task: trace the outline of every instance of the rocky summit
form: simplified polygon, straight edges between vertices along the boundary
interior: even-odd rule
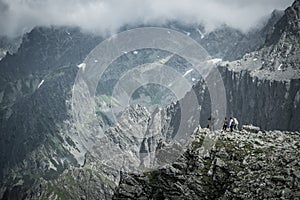
[[[115,193],[113,199],[117,200],[126,199],[217,199],[300,199],[300,132],[274,131],[261,131],[258,127],[250,126],[244,126],[242,130],[230,132],[218,131],[211,131],[207,129],[197,128],[191,137],[191,140],[185,151],[176,161],[171,164],[160,167],[158,170],[148,171],[141,174],[123,174],[118,188]]]

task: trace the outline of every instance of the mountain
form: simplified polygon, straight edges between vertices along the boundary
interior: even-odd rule
[[[81,33],[80,29],[68,28],[61,28],[53,27],[51,28],[37,28],[32,31],[23,37],[23,41],[17,52],[12,55],[9,54],[1,60],[0,67],[1,75],[0,79],[1,85],[0,117],[1,123],[1,144],[0,157],[1,161],[0,168],[2,169],[0,173],[2,184],[15,184],[18,178],[14,180],[3,178],[11,175],[11,171],[15,172],[15,175],[24,177],[25,190],[35,179],[32,174],[40,176],[46,171],[51,171],[49,164],[52,157],[59,158],[63,158],[54,162],[59,173],[63,170],[67,160],[71,163],[76,163],[69,151],[64,147],[64,143],[68,144],[68,136],[63,135],[61,126],[63,121],[69,118],[67,111],[69,107],[67,101],[71,96],[71,90],[78,68],[76,64],[80,62],[83,57],[101,41],[101,38]],[[16,187],[20,193],[11,192],[15,195],[23,195],[20,188]]]
[[[133,172],[142,174],[145,170],[156,169],[164,165],[172,165],[181,154],[186,154],[188,145],[194,144],[189,137],[198,126],[206,127],[208,118],[214,108],[210,99],[209,80],[216,74],[211,74],[207,77],[201,77],[184,58],[169,52],[152,49],[144,49],[131,52],[126,52],[111,63],[101,78],[96,89],[95,114],[88,116],[83,124],[75,120],[72,114],[72,91],[78,72],[84,68],[84,59],[104,38],[83,32],[79,28],[61,27],[37,27],[23,37],[22,42],[16,53],[6,55],[0,62],[0,118],[1,122],[0,133],[0,164],[1,174],[0,199],[112,199],[116,188],[120,185],[114,198],[124,195],[122,189],[126,192],[129,188],[126,179],[134,176],[126,173]],[[227,101],[219,97],[228,108],[226,114],[237,116],[241,124],[257,124],[263,129],[275,129],[299,131],[299,77],[280,74],[285,70],[275,70],[264,64],[266,60],[276,58],[271,52],[282,52],[281,46],[300,43],[297,31],[290,31],[290,20],[298,19],[297,1],[283,13],[275,12],[263,28],[254,30],[246,34],[225,25],[210,33],[205,33],[205,28],[200,25],[183,25],[172,21],[165,26],[184,33],[202,44],[213,58],[221,58],[227,62],[217,63],[217,68],[224,83]],[[131,102],[143,105],[130,105],[118,113],[117,120],[113,120],[109,114],[110,108],[121,103],[111,95],[119,79],[126,77],[127,72],[145,63],[163,64],[175,70],[191,84],[192,88],[176,102],[171,102],[176,99],[168,88],[155,85],[146,85],[137,89],[132,96]],[[225,189],[210,182],[204,186],[207,192],[211,187],[217,195],[222,195]],[[279,133],[279,135],[289,140],[298,141],[297,132]],[[249,154],[256,153],[256,135],[252,135]],[[291,51],[295,58],[289,60],[290,65],[298,66],[296,54],[299,49],[293,47]],[[237,132],[234,136],[237,142],[241,137],[247,146],[247,139],[241,136],[249,132]],[[264,139],[273,141],[271,131],[263,135]],[[103,135],[99,134],[95,124],[104,130]],[[278,154],[286,159],[295,154]],[[192,157],[181,162],[194,162]],[[206,168],[215,160],[212,156]],[[152,190],[150,185],[150,190],[142,191],[150,195]],[[287,144],[287,148],[297,148],[297,142],[294,147]],[[297,165],[290,174],[297,173]],[[136,73],[141,73],[144,68],[139,68]],[[87,99],[85,90],[82,99]],[[228,140],[227,136],[222,136],[222,140]],[[279,34],[279,40],[272,39]],[[150,173],[150,179],[157,176]],[[232,186],[226,182],[223,187]],[[297,70],[293,66],[289,72]],[[79,108],[86,110],[85,104]],[[227,193],[232,196],[233,189]],[[202,135],[211,133],[206,130]],[[172,79],[171,73],[166,79]],[[233,161],[229,160],[227,164],[231,165]],[[245,176],[246,180],[254,178]],[[216,125],[220,125],[222,118]]]
[[[267,37],[266,44],[269,48],[266,48],[262,53],[269,59],[263,65],[262,69],[277,70],[284,71],[284,74],[288,74],[296,72],[295,77],[299,77],[299,67],[298,63],[300,62],[299,57],[299,49],[300,45],[299,40],[300,33],[299,16],[300,1],[295,1],[292,6],[287,9],[284,16],[279,20],[275,27],[273,32]]]
[[[249,123],[255,123],[267,129],[297,130],[296,132],[266,131],[260,131],[260,128],[251,126],[243,126],[241,131],[227,132],[196,128],[184,153],[175,161],[168,165],[162,166],[155,170],[151,170],[138,173],[123,174],[113,199],[225,199],[256,199],[260,198],[267,199],[272,198],[295,199],[300,198],[299,187],[299,162],[298,158],[299,138],[299,93],[300,84],[299,73],[299,1],[295,1],[292,6],[287,9],[282,17],[275,25],[273,30],[268,34],[265,44],[258,50],[245,55],[242,59],[231,62],[223,62],[218,68],[225,86],[228,107],[227,114],[237,116],[242,124]],[[206,125],[206,117],[209,113],[211,102],[205,99],[205,82],[200,82],[192,88],[194,92],[203,99],[199,105],[206,105],[200,113],[200,125]],[[189,103],[189,93],[181,100]],[[207,82],[213,77],[209,77],[205,79]],[[205,119],[201,121],[201,117]]]
[[[272,29],[264,28],[269,30],[265,44],[255,51],[244,55],[242,59],[230,62],[224,62],[218,65],[218,69],[225,87],[227,108],[227,115],[233,115],[239,118],[240,124],[254,123],[266,129],[294,130],[296,132],[278,131],[262,131],[257,127],[245,125],[241,130],[232,132],[213,131],[196,127],[199,125],[184,119],[186,125],[195,129],[183,153],[176,160],[169,164],[161,166],[154,170],[146,170],[142,173],[126,173],[122,175],[119,185],[112,199],[233,199],[255,199],[260,198],[267,199],[271,198],[298,199],[300,195],[298,191],[300,184],[298,151],[299,145],[299,97],[300,92],[299,65],[299,1],[295,1],[292,6],[285,10],[284,14]],[[213,107],[209,99],[208,85],[212,76],[194,86],[192,91],[181,100],[184,106],[190,102],[192,92],[196,94],[202,108],[200,112],[200,125],[204,127],[207,123],[207,117],[212,112],[216,118],[220,118],[217,112],[210,111]],[[196,118],[198,113],[192,114],[193,106],[187,110]],[[181,122],[177,119],[175,124]]]

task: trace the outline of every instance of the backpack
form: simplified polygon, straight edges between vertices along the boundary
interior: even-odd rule
[[[238,125],[239,123],[237,119],[235,118],[232,120],[234,121],[234,125]]]

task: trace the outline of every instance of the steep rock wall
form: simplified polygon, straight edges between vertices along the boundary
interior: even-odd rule
[[[300,130],[300,125],[298,121],[300,118],[300,107],[299,103],[300,87],[300,79],[284,80],[275,80],[261,79],[250,75],[249,71],[242,71],[236,72],[224,67],[219,67],[223,80],[226,89],[228,114],[238,117],[241,124],[254,124],[259,126],[264,129],[294,130]]]

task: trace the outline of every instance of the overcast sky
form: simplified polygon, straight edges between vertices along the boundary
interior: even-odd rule
[[[246,31],[255,26],[261,21],[261,19],[269,14],[275,9],[284,9],[291,5],[294,0],[0,0],[0,35],[12,35],[21,34],[30,30],[36,26],[47,25],[68,25],[79,26],[86,30],[101,33],[115,32],[118,28],[126,24],[147,23],[163,23],[169,20],[179,20],[190,23],[205,23],[207,30],[211,30],[220,25],[225,23],[242,31]]]

